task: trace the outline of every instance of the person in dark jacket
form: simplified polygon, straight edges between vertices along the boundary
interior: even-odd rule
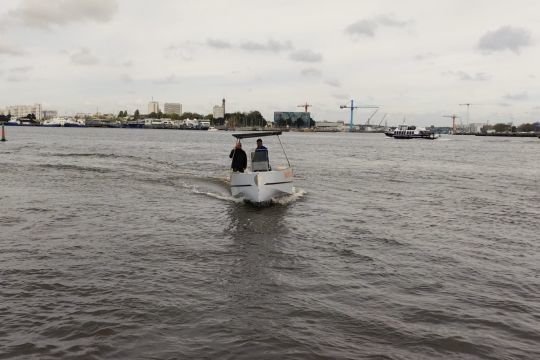
[[[242,172],[242,174],[247,167],[247,156],[245,152],[242,148],[241,143],[238,141],[236,144],[235,148],[231,150],[229,157],[232,159],[231,168],[232,168],[234,172]]]
[[[256,142],[257,146],[255,151],[268,151],[268,150],[263,144],[262,138],[261,140],[260,138],[256,140]]]

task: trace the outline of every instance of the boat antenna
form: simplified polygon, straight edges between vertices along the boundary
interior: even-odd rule
[[[290,163],[288,159],[287,155],[280,139],[279,135],[277,135],[277,137],[282,148],[283,152],[285,156],[289,167],[290,167]]]

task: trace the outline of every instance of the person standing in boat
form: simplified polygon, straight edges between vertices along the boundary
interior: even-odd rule
[[[247,167],[247,156],[245,152],[242,148],[240,141],[238,141],[235,146],[231,151],[229,156],[232,160],[231,167],[234,173],[235,172],[239,172],[243,173],[244,171]]]
[[[255,150],[255,153],[266,152],[266,154],[264,154],[264,158],[267,164],[267,170],[270,171],[271,169],[268,156],[268,150],[263,144],[262,139],[258,138],[256,141],[257,146]]]
[[[268,151],[268,149],[263,145],[262,138],[261,140],[260,138],[256,140],[256,142],[257,146],[255,151]]]

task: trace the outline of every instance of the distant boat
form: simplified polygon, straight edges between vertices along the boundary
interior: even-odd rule
[[[395,139],[429,139],[433,140],[439,137],[439,135],[428,129],[420,127],[406,125],[402,124],[393,130],[392,135],[386,135],[391,136]]]
[[[43,122],[43,126],[50,127],[85,127],[85,125],[84,120],[75,119],[70,117],[68,118],[60,117],[56,117],[51,119],[46,120]]]
[[[59,127],[63,126],[63,121],[60,120],[60,118],[56,118],[56,117],[54,118],[45,120],[42,125],[48,127]]]
[[[20,121],[19,120],[15,118],[11,118],[11,119],[3,124],[6,126],[20,126],[22,125]]]
[[[11,118],[11,119],[3,124],[6,126],[34,126],[39,125],[39,123],[33,120],[25,118]]]
[[[84,120],[75,119],[70,117],[71,118],[67,118],[64,122],[64,127],[84,127],[86,126],[84,122]]]
[[[232,197],[241,198],[245,201],[258,205],[270,204],[273,199],[294,193],[293,192],[293,172],[287,158],[287,166],[271,168],[268,157],[268,151],[256,151],[251,153],[251,167],[247,169],[245,173],[237,172],[231,172],[230,180]],[[245,138],[249,138],[269,136],[277,136],[281,135],[281,131],[268,131],[264,132],[246,133],[232,134],[238,141]]]

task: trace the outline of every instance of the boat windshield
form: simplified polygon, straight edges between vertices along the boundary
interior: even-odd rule
[[[251,153],[252,169],[252,171],[268,171],[270,168],[269,164],[268,151],[255,151]]]

